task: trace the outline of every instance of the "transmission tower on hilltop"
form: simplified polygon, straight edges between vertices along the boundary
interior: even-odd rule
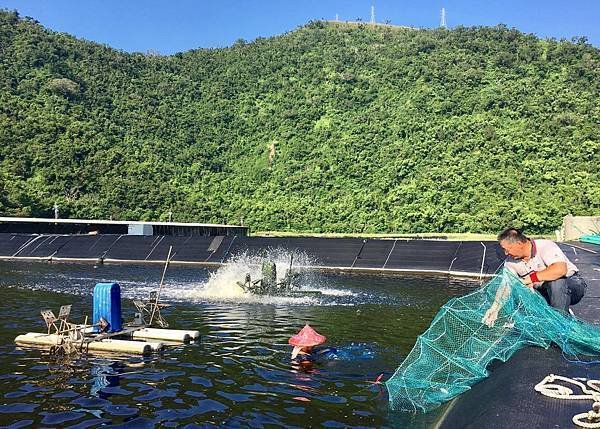
[[[446,22],[446,17],[445,8],[443,8],[441,9],[440,20],[440,26],[441,28],[445,28],[447,27]]]
[[[375,24],[375,8],[373,4],[371,7],[371,18],[370,22],[371,24]]]

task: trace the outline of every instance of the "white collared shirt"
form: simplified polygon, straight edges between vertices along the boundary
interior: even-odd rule
[[[504,265],[518,276],[522,278],[533,272],[542,271],[550,265],[557,262],[565,262],[567,265],[567,270],[566,277],[569,277],[578,272],[578,268],[569,260],[556,243],[550,240],[541,239],[535,240],[531,239],[532,248],[531,257],[526,263],[524,260],[518,260],[508,257]]]

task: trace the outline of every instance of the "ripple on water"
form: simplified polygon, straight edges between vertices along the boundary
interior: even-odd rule
[[[327,428],[343,428],[347,426],[344,423],[333,420],[328,420],[323,422],[322,421],[321,425]]]
[[[209,388],[207,387],[212,387],[213,385],[212,381],[204,377],[198,376],[193,376],[189,378],[192,382],[192,383],[200,385]]]
[[[42,422],[43,424],[56,425],[61,425],[67,422],[80,419],[86,415],[82,413],[70,411],[65,412],[51,413],[42,413],[43,417]]]
[[[109,400],[98,398],[83,397],[75,400],[71,401],[71,404],[77,405],[86,408],[101,408],[110,405],[111,403]]]
[[[134,397],[133,399],[137,401],[152,401],[156,399],[167,398],[173,398],[177,397],[178,389],[163,389],[155,388],[147,393],[147,394]]]
[[[5,394],[4,393],[4,398],[8,399],[12,399],[19,398],[26,396],[30,393],[29,392],[23,391],[17,391],[13,392],[9,392]]]
[[[114,416],[133,416],[139,414],[139,409],[136,407],[132,407],[124,405],[109,405],[104,407],[104,410],[108,413]]]
[[[32,412],[40,406],[38,404],[20,403],[11,403],[13,404],[0,405],[0,413],[5,414],[30,413]]]
[[[91,427],[99,427],[108,423],[110,423],[110,420],[103,418],[92,418],[90,419],[84,420],[77,424],[69,426],[68,427],[67,429],[85,429]]]
[[[229,400],[234,403],[237,402],[248,402],[252,400],[253,399],[252,395],[236,393],[230,393],[218,390],[216,394],[224,398]]]
[[[156,427],[156,423],[154,419],[152,419],[145,417],[137,417],[133,419],[128,420],[124,423],[109,426],[112,429],[129,429],[133,428],[140,429],[152,429]]]
[[[228,406],[218,401],[211,399],[204,399],[198,401],[198,406],[201,414],[212,412],[216,412],[221,413],[227,410],[230,410]]]
[[[18,429],[27,427],[31,426],[34,422],[34,420],[18,420],[20,421],[15,421],[7,428],[14,429]]]
[[[122,395],[124,396],[133,394],[134,392],[130,390],[125,389],[121,387],[115,386],[110,386],[108,387],[104,387],[99,390],[102,394],[107,395]]]
[[[53,394],[52,397],[57,399],[62,398],[75,398],[79,396],[79,394],[78,393],[71,390],[66,390],[64,391]]]
[[[195,398],[206,398],[207,396],[206,394],[201,392],[188,390],[183,393],[186,395]]]
[[[298,414],[298,415],[307,413],[304,407],[285,407],[287,408],[283,408],[289,413],[294,414]]]

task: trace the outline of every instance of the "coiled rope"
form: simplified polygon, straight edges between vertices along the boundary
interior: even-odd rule
[[[573,423],[578,426],[589,429],[596,429],[600,428],[600,380],[572,379],[567,377],[550,374],[535,386],[535,390],[545,396],[557,399],[580,400],[590,400],[594,401],[592,408],[589,412],[575,415],[572,419]],[[575,394],[571,388],[560,384],[556,384],[555,381],[561,381],[565,383],[570,383],[579,387],[583,394]]]

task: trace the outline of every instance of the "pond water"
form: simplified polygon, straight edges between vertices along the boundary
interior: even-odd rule
[[[168,269],[161,297],[169,306],[162,312],[174,329],[200,330],[202,340],[188,345],[172,347],[158,355],[148,357],[106,356],[84,356],[68,361],[59,361],[43,350],[15,347],[13,340],[18,334],[33,331],[42,332],[45,326],[39,314],[41,308],[51,308],[56,313],[61,305],[73,304],[71,320],[81,323],[92,311],[92,292],[96,282],[115,281],[120,282],[123,298],[123,319],[133,319],[132,298],[147,298],[149,291],[158,289],[162,271],[161,266],[89,265],[2,262],[0,266],[0,287],[3,304],[0,310],[0,424],[15,427],[243,427],[428,427],[439,415],[416,416],[389,411],[385,388],[372,382],[381,374],[388,379],[412,347],[417,336],[426,329],[439,307],[451,297],[467,293],[478,284],[433,277],[393,277],[312,273],[301,274],[299,281],[304,289],[319,290],[322,294],[288,298],[246,296],[232,286],[232,280],[247,268],[216,270],[173,266]],[[291,348],[286,341],[307,323],[328,337],[327,345],[338,348],[339,357],[304,364],[290,360]]]

